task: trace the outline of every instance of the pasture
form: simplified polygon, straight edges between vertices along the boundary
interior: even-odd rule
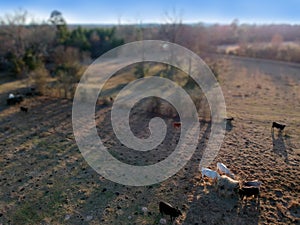
[[[94,224],[109,225],[113,224],[136,225],[158,224],[162,217],[159,212],[158,203],[163,200],[179,207],[183,215],[175,219],[175,224],[195,225],[200,224],[283,224],[296,224],[300,222],[300,173],[299,169],[300,155],[300,65],[262,60],[222,56],[223,67],[218,77],[225,98],[228,115],[233,117],[232,126],[227,127],[224,141],[218,155],[209,167],[216,170],[216,162],[224,162],[239,180],[259,179],[262,183],[259,206],[249,199],[247,203],[240,202],[237,196],[229,197],[219,196],[212,185],[202,179],[198,166],[209,136],[210,124],[202,121],[198,145],[192,158],[178,173],[162,183],[143,187],[130,187],[111,182],[98,174],[86,163],[77,146],[73,135],[71,118],[72,112],[72,101],[68,99],[60,99],[42,96],[29,98],[20,104],[28,106],[28,113],[19,110],[19,106],[5,106],[5,99],[11,91],[15,91],[16,84],[8,82],[0,85],[0,97],[1,101],[0,114],[0,224]],[[114,136],[109,119],[111,104],[101,105],[96,107],[96,118],[99,135],[114,157],[125,162],[137,165],[145,165],[154,163],[167,157],[176,146],[180,130],[173,127],[173,119],[165,118],[168,128],[168,132],[163,143],[153,150],[144,154],[128,150]],[[147,123],[152,115],[135,109],[133,113],[132,129],[139,137],[147,136]],[[272,121],[283,122],[287,126],[282,133],[271,133]],[[123,81],[114,78],[114,82],[106,85],[113,89],[115,84],[127,82],[131,75],[125,74]],[[164,217],[170,225],[170,217]],[[18,87],[24,87],[22,83],[18,82]],[[142,207],[147,207],[147,212],[143,211]]]

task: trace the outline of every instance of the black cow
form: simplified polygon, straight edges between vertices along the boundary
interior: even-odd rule
[[[234,120],[234,118],[232,117],[228,117],[224,119],[228,122],[230,122]]]
[[[23,101],[24,100],[22,95],[17,95],[12,98],[8,98],[7,101],[7,105],[14,105],[19,103]]]
[[[232,117],[226,117],[228,118],[224,118],[224,122],[226,123],[226,129],[227,131],[231,131],[233,126],[232,123],[232,121],[235,119]]]
[[[26,107],[21,106],[20,109],[22,111],[27,113],[28,112],[28,108]]]
[[[42,95],[41,92],[37,91],[36,88],[30,88],[25,94],[26,97],[41,96]]]
[[[245,196],[248,197],[254,196],[255,198],[259,198],[260,194],[260,190],[259,187],[250,186],[248,187],[245,186],[239,189],[239,195],[241,200],[243,200]]]
[[[257,180],[252,180],[254,181],[245,181],[243,184],[243,186],[247,186],[260,187],[262,183],[263,182],[261,182]]]
[[[169,215],[170,215],[171,221],[175,220],[173,219],[183,214],[181,212],[178,208],[175,208],[171,205],[168,203],[164,202],[160,202],[159,205],[159,210],[162,215],[164,214]]]
[[[274,127],[280,130],[280,131],[284,131],[282,130],[284,129],[286,125],[281,124],[277,122],[273,122],[272,125],[272,129],[273,131]]]

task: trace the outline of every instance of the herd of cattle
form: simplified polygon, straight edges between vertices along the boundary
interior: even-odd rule
[[[217,171],[202,167],[201,170],[202,178],[208,178],[212,184],[216,185],[219,196],[222,192],[226,195],[233,195],[237,193],[242,201],[246,198],[253,196],[259,202],[260,192],[260,186],[263,183],[257,180],[247,181],[241,182],[235,179],[235,175],[229,170],[225,164],[217,162]],[[172,222],[178,216],[182,215],[181,211],[177,208],[173,207],[173,206],[166,202],[159,202],[159,210],[162,215],[169,215]]]
[[[39,96],[42,94],[34,89],[36,88],[30,88],[22,94],[18,92],[19,93],[15,93],[17,94],[11,93],[9,94],[7,99],[6,100],[7,105],[15,105],[19,104],[24,101],[24,99],[28,97]],[[20,111],[27,112],[28,112],[28,107],[22,106],[20,106]]]
[[[217,189],[219,194],[223,191],[225,195],[237,193],[239,194],[241,200],[245,198],[253,196],[259,200],[260,192],[260,187],[262,183],[258,180],[248,181],[241,182],[237,180],[235,180],[235,175],[229,170],[225,164],[221,163],[217,163],[217,171],[212,170],[208,168],[201,168],[202,178],[207,177],[211,179],[215,184],[216,182]]]
[[[250,197],[254,197],[258,204],[259,203],[261,182],[257,180],[245,181],[242,182],[234,179],[236,176],[231,172],[225,164],[218,162],[216,171],[211,169],[202,167],[201,170],[202,178],[208,178],[216,187],[219,197],[222,193],[226,196],[230,195],[230,196],[238,194],[241,201]],[[179,216],[182,215],[181,211],[177,208],[175,208],[167,202],[159,202],[159,210],[162,215],[166,214],[170,216],[171,221],[172,221]],[[271,131],[273,132],[275,127],[281,132],[283,131],[286,125],[276,122],[272,123]],[[173,122],[173,128],[181,128],[181,123],[179,122]],[[234,120],[233,117],[224,119],[227,123],[231,123],[232,120]],[[163,218],[160,223],[165,225],[165,221]]]
[[[231,195],[238,194],[242,202],[246,198],[254,196],[254,197],[259,203],[260,193],[260,186],[263,183],[257,180],[247,181],[241,182],[235,179],[235,175],[229,170],[225,164],[218,162],[216,171],[208,168],[201,168],[202,178],[207,178],[215,185],[219,195],[223,194],[227,195]],[[178,208],[174,208],[173,206],[166,202],[161,201],[159,204],[159,210],[162,215],[169,215],[171,220],[172,221],[179,216],[183,214],[181,212]],[[7,99],[7,105],[13,105],[21,103],[24,99],[25,96],[28,97],[36,95],[39,95],[33,87],[30,91],[26,92],[25,95],[17,94],[15,95],[11,93]],[[278,128],[281,133],[286,126],[277,122],[272,122],[272,132],[274,128]],[[181,123],[179,122],[173,122],[173,128],[181,128]],[[19,110],[26,112],[28,111],[28,107],[21,106]],[[231,123],[233,119],[232,117],[224,119],[227,123]],[[161,218],[160,224],[165,224],[166,220]]]

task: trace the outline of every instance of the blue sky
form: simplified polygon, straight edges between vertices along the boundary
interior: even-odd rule
[[[183,22],[191,22],[230,23],[234,19],[238,19],[242,23],[285,23],[300,24],[300,0],[172,0],[149,0],[145,1],[139,0],[129,0],[125,1],[119,0],[100,0],[96,1],[80,0],[13,0],[4,1],[0,1],[0,18],[8,13],[12,13],[19,8],[27,10],[33,16],[37,19],[44,20],[48,19],[52,10],[57,10],[61,12],[68,23],[118,23],[119,20],[122,23],[129,23],[166,22],[166,13],[173,15],[174,8],[178,16],[181,17]]]

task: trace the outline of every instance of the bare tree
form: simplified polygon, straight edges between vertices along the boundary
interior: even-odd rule
[[[183,28],[182,21],[180,13],[177,12],[175,8],[174,7],[171,13],[167,12],[165,12],[165,19],[166,23],[161,25],[160,30],[160,34],[159,34],[162,39],[173,43],[177,43],[180,35],[183,35],[180,33],[184,30],[181,29]],[[174,66],[166,65],[166,69],[164,73],[163,72],[163,76],[166,76],[172,78],[175,72],[175,71],[173,67]],[[175,62],[175,60],[177,60],[172,48],[170,48],[169,59],[170,62]]]
[[[24,10],[20,9],[13,14],[7,14],[2,18],[0,20],[1,27],[0,34],[1,38],[0,53],[3,57],[4,54],[10,60],[13,67],[14,72],[19,76],[25,75],[26,71],[25,65],[21,58],[25,55],[25,50],[28,45],[29,36],[29,32],[25,25],[28,19],[28,12]]]
[[[165,25],[164,23],[161,27],[161,33],[162,37],[164,37],[166,41],[173,42],[171,43],[176,43],[178,39],[181,34],[183,26],[182,21],[181,13],[178,13],[174,7],[170,14],[170,12],[165,12]]]
[[[8,14],[4,16],[6,17],[0,19],[1,26],[0,35],[0,39],[1,43],[0,48],[0,56],[8,66],[11,71],[16,75],[23,78],[28,76],[29,71],[33,70],[38,67],[41,62],[48,54],[48,49],[52,44],[55,37],[55,33],[48,24],[41,24],[37,23],[33,20],[28,24],[30,17],[27,11],[21,9],[12,14]]]
[[[74,94],[75,85],[79,80],[82,73],[83,68],[81,64],[80,63],[80,57],[79,50],[76,48],[71,47],[65,48],[63,47],[65,46],[59,46],[55,49],[53,57],[56,67],[56,71],[58,88],[63,91],[63,94],[59,94],[63,97],[68,98],[68,96],[73,97],[72,95]]]
[[[45,67],[44,65],[40,65],[40,66],[30,73],[30,78],[32,79],[34,84],[37,89],[38,92],[42,94],[46,94],[45,93],[46,88],[47,80],[49,77],[49,72]]]

